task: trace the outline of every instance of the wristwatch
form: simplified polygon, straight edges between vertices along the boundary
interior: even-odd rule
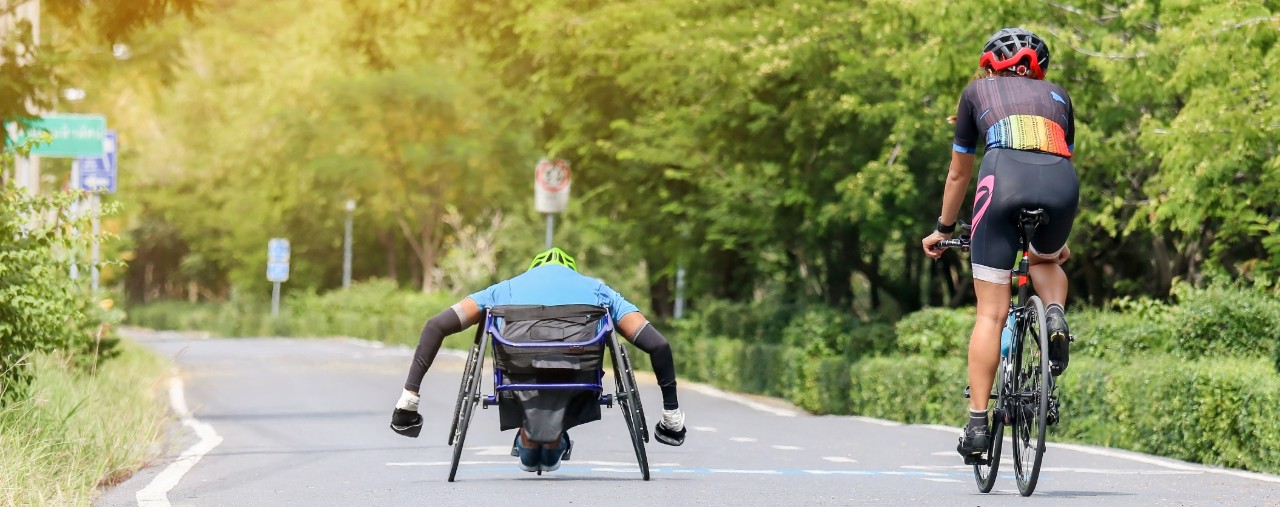
[[[944,225],[939,217],[936,227],[936,231],[942,233],[947,234],[954,233],[956,226],[956,222],[949,225]]]

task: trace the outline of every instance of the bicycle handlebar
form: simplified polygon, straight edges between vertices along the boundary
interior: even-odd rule
[[[970,239],[967,237],[960,237],[962,238],[944,240],[937,242],[932,248],[936,250],[952,248],[958,248],[967,250],[970,246]]]

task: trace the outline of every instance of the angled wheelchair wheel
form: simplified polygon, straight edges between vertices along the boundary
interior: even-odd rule
[[[448,435],[448,440],[447,445],[453,445],[464,400],[466,399],[466,394],[472,385],[469,381],[474,374],[474,371],[479,360],[479,345],[484,333],[483,324],[478,324],[475,340],[469,351],[468,357],[460,383],[454,412],[453,410],[452,423]]]
[[[450,442],[453,447],[452,461],[448,481],[453,483],[460,462],[466,435],[475,407],[480,402],[480,394],[481,374],[483,370],[483,361],[487,343],[482,328],[478,333],[477,343],[473,344],[471,357],[474,361],[468,360],[469,365],[461,381],[460,392],[454,420],[450,437]]]
[[[647,431],[643,412],[640,403],[640,398],[628,357],[624,346],[618,343],[612,336],[609,341],[609,347],[612,357],[616,392],[615,397],[622,411],[631,439],[643,480],[650,481],[650,474],[645,447],[647,439]]]

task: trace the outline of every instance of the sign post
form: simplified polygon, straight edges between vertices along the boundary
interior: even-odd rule
[[[567,207],[569,197],[571,180],[571,173],[568,162],[564,160],[558,160],[552,161],[543,157],[535,167],[535,208],[537,212],[546,214],[546,234],[545,238],[546,248],[550,248],[553,244],[554,226],[554,215],[564,212]]]
[[[104,153],[103,139],[106,133],[106,121],[103,115],[66,114],[48,114],[31,122],[28,128],[24,129],[17,140],[20,145],[27,136],[42,131],[48,131],[52,137],[52,142],[32,148],[30,154],[36,156],[62,158],[102,157]]]
[[[273,282],[272,299],[272,317],[278,316],[279,308],[281,283],[287,281],[289,274],[290,246],[289,240],[284,238],[271,238],[268,243],[267,280]]]
[[[100,275],[98,266],[100,261],[100,248],[99,237],[101,230],[100,220],[101,208],[100,192],[115,193],[117,189],[118,172],[117,168],[118,156],[118,146],[116,132],[107,130],[104,134],[102,141],[102,156],[98,157],[78,158],[73,161],[73,185],[77,189],[91,192],[89,207],[91,213],[93,237],[91,249],[91,288],[96,292],[99,286]]]

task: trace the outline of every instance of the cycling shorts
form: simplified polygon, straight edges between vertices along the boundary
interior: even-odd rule
[[[1008,285],[1019,247],[1018,213],[1025,208],[1041,208],[1046,211],[1048,222],[1037,227],[1031,246],[1032,254],[1053,258],[1065,247],[1078,208],[1079,192],[1078,178],[1071,159],[1051,154],[1007,149],[989,149],[982,160],[973,210],[973,225],[971,235],[971,260],[974,279]]]

